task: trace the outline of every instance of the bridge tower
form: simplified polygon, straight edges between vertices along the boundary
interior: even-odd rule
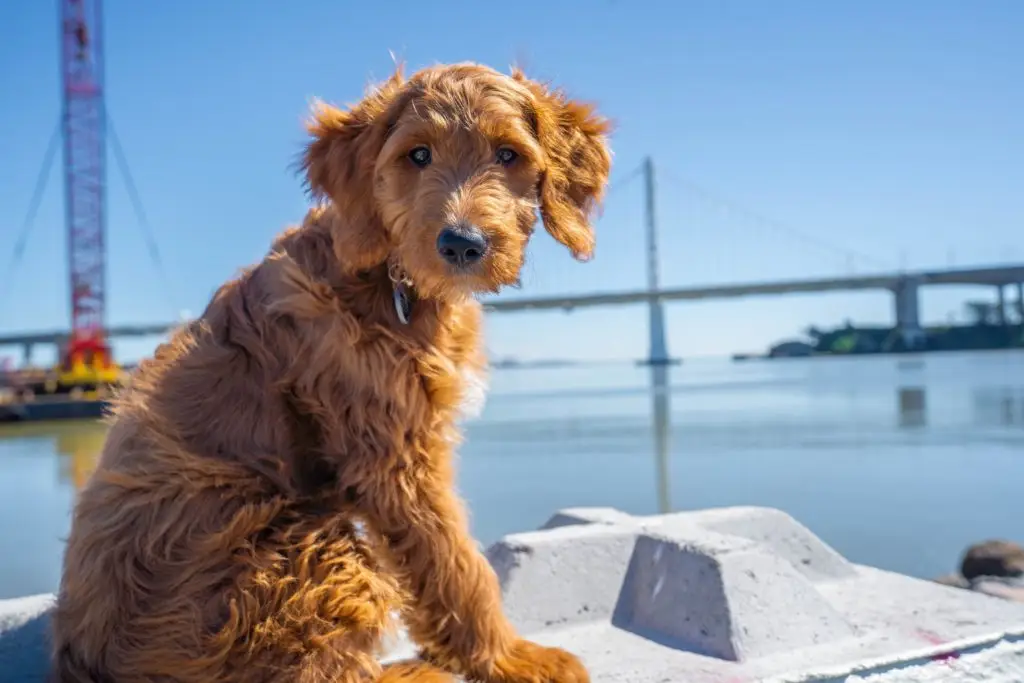
[[[920,322],[919,301],[920,277],[904,274],[903,273],[893,291],[896,327],[903,343],[904,348],[908,350],[918,350],[924,347],[926,340],[926,336]]]
[[[659,292],[659,271],[655,202],[655,172],[652,157],[647,157],[644,162],[646,242],[648,257],[647,270],[648,292]],[[649,353],[648,362],[653,365],[663,365],[671,362],[668,353],[664,321],[663,304],[660,299],[651,299],[649,303]]]

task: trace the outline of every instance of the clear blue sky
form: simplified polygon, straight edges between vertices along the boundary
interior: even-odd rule
[[[157,277],[112,155],[109,178],[109,322],[166,321],[182,309],[198,312],[219,283],[262,255],[274,233],[302,216],[306,200],[290,165],[303,139],[301,123],[311,96],[345,103],[358,98],[367,82],[390,73],[392,51],[414,68],[439,61],[476,60],[502,69],[517,60],[532,74],[562,83],[574,94],[595,101],[618,122],[614,178],[624,178],[650,153],[658,165],[663,280],[666,285],[701,284],[1024,259],[1024,2],[925,0],[703,0],[651,2],[617,0],[419,3],[132,1],[105,2],[108,106],[173,285],[170,292]],[[59,108],[56,1],[0,2],[0,278],[5,272]],[[672,305],[667,309],[671,351],[684,355],[717,355],[758,349],[814,323],[891,322],[891,301],[880,294],[785,297]],[[600,223],[597,260],[578,265],[543,233],[535,240],[523,291],[512,296],[636,288],[644,283],[641,183],[634,181],[612,192]],[[642,307],[490,317],[489,346],[496,356],[638,358],[646,350],[646,313]],[[60,165],[55,166],[26,251],[0,306],[0,332],[65,327],[68,315]],[[989,290],[932,290],[922,298],[926,319],[946,319],[966,297],[993,297]],[[150,351],[152,341],[119,346],[128,358]],[[814,245],[819,241],[870,256],[868,260]],[[778,230],[779,225],[808,235],[810,242]]]

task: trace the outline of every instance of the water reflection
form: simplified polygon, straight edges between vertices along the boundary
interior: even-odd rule
[[[76,491],[83,486],[95,467],[107,433],[106,427],[101,421],[81,420],[62,423],[8,424],[0,426],[0,442],[34,440],[49,442],[58,459],[58,483],[72,485]],[[983,427],[1024,427],[1024,385],[985,385],[970,389],[971,423]],[[668,483],[671,477],[666,453],[670,451],[666,426],[673,421],[667,416],[666,368],[655,368],[653,386],[648,389],[654,396],[655,475],[658,483],[658,498],[661,506],[671,505]],[[900,367],[900,373],[905,383],[895,388],[896,425],[900,429],[919,430],[929,427],[929,390],[925,383],[917,384],[918,377],[908,377],[917,367]],[[942,418],[942,406],[934,406],[940,415],[934,419],[943,424],[949,421]]]
[[[926,364],[924,359],[919,357],[898,358],[895,364],[898,385],[896,389],[897,425],[899,429],[921,429],[926,427],[928,423],[927,394],[927,383]]]
[[[1024,425],[1024,386],[990,386],[977,388],[973,394],[974,419],[977,424],[984,426],[1019,426]]]
[[[973,423],[978,426],[989,427],[1007,427],[1024,426],[1024,386],[1000,386],[989,385],[972,388],[970,396],[973,413]],[[901,386],[896,388],[897,419],[900,428],[918,428],[928,426],[928,392],[925,386]]]
[[[669,367],[665,364],[652,365],[651,387],[653,400],[653,431],[655,454],[658,506],[659,512],[668,513],[672,511],[671,488],[670,483],[671,475],[669,462],[671,449],[670,439],[671,429],[669,377]]]
[[[927,410],[926,391],[923,386],[899,387],[897,393],[897,399],[899,424],[900,428],[919,428],[927,425]]]
[[[107,428],[102,422],[94,420],[76,420],[65,422],[22,423],[5,425],[0,429],[0,441],[11,440],[19,441],[34,440],[44,440],[53,444],[53,450],[57,453],[59,462],[58,479],[61,484],[71,483],[77,491],[81,488],[95,467],[107,433]]]

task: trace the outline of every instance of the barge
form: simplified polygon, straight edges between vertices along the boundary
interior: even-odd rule
[[[104,414],[108,403],[106,399],[85,396],[81,398],[43,398],[27,402],[22,401],[0,402],[0,423],[58,421],[86,419],[100,419]]]
[[[118,387],[126,384],[128,375],[112,358],[109,348],[100,336],[80,336],[72,339],[62,351],[60,361],[51,368],[6,369],[0,372],[0,422],[34,422],[100,418],[105,412],[109,397]]]

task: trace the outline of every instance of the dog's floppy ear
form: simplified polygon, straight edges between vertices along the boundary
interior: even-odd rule
[[[344,234],[334,234],[337,250],[347,252],[346,260],[365,268],[383,261],[387,254],[387,239],[373,200],[373,181],[377,157],[384,143],[393,106],[403,89],[404,78],[400,66],[389,79],[373,87],[361,101],[346,110],[318,101],[314,103],[306,128],[311,138],[299,159],[309,194],[316,200],[331,199],[345,226]]]
[[[335,201],[348,192],[362,194],[357,186],[371,181],[377,154],[384,141],[386,126],[381,124],[395,99],[402,89],[404,79],[400,67],[388,80],[374,86],[361,101],[346,110],[318,101],[314,102],[311,115],[305,127],[312,138],[306,147],[301,161],[309,191],[317,199],[329,197]]]
[[[592,105],[572,100],[563,93],[531,80],[517,68],[512,71],[513,78],[527,87],[533,95],[533,125],[539,142],[547,158],[547,164],[540,182],[541,216],[546,229],[555,239],[567,247],[578,260],[587,260],[592,256],[595,242],[591,219],[603,196],[610,170],[611,154],[607,139],[612,127],[610,121],[596,114]]]

